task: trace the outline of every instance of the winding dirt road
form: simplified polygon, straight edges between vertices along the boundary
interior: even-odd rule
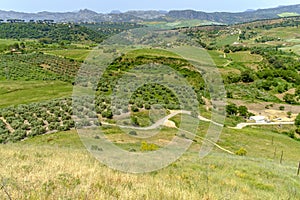
[[[175,111],[170,111],[171,113],[163,118],[159,120],[150,126],[146,127],[142,127],[128,126],[123,125],[111,124],[106,122],[102,122],[103,125],[106,125],[117,126],[121,128],[126,128],[140,130],[149,130],[156,129],[163,125],[164,125],[165,122],[171,118],[179,114],[186,114],[191,115],[191,111],[179,110],[173,110]],[[242,129],[248,126],[253,126],[272,125],[292,125],[295,123],[293,122],[265,122],[261,123],[240,123],[235,126],[236,127],[231,127],[229,128],[236,129]],[[199,115],[198,118],[201,121],[209,122],[215,124],[215,125],[223,127],[224,125],[213,121],[204,117]]]

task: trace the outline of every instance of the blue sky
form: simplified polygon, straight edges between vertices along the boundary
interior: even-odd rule
[[[281,5],[285,5],[300,4],[300,0],[104,0],[36,0],[0,0],[0,10],[11,10],[28,12],[51,11],[56,11],[60,12],[67,11],[74,11],[85,8],[104,13],[110,12],[112,10],[119,10],[123,11],[132,10],[154,10],[191,9],[205,11],[209,12],[218,11],[229,11],[234,12],[243,11],[247,9],[267,8],[274,7]]]

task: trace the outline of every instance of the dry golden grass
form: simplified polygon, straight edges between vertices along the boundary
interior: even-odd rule
[[[105,166],[93,158],[81,144],[75,132],[67,132],[41,136],[15,144],[0,145],[0,182],[3,187],[0,191],[0,199],[7,199],[8,195],[13,199],[120,199],[189,199],[272,199],[300,199],[299,177],[296,176],[296,166],[292,166],[294,155],[300,152],[299,144],[281,135],[275,135],[276,144],[282,140],[284,146],[287,142],[293,152],[288,153],[284,164],[279,166],[278,162],[263,157],[269,154],[269,150],[260,152],[261,156],[253,157],[244,157],[234,156],[215,150],[210,156],[199,160],[198,153],[200,145],[196,144],[180,159],[168,167],[155,172],[144,174],[129,174],[116,171]],[[256,132],[253,136],[246,131],[239,137],[236,131],[232,133],[227,129],[221,144],[227,147],[238,148],[240,144],[233,144],[241,137],[245,137],[244,142],[249,141],[246,146],[250,155],[258,155],[255,149],[252,149],[250,138],[258,137]],[[265,139],[261,138],[255,145],[265,144]]]

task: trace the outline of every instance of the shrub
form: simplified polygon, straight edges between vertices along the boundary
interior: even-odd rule
[[[158,146],[155,144],[150,144],[144,141],[141,143],[141,145],[140,150],[144,152],[145,151],[154,151],[158,149]]]
[[[227,48],[225,48],[224,51],[224,53],[230,53],[230,50]]]
[[[279,109],[280,110],[282,111],[286,109],[285,108],[284,106],[280,106]]]
[[[288,89],[288,85],[280,85],[277,87],[277,91],[280,93],[283,93],[287,91]]]
[[[84,120],[81,120],[82,125],[85,127],[91,126],[91,122],[87,119],[82,119]]]
[[[243,148],[241,148],[235,152],[236,155],[241,156],[246,156],[247,152],[247,150]]]
[[[131,118],[132,123],[134,126],[138,126],[139,125],[138,118],[139,117],[133,116]]]
[[[226,97],[229,98],[233,98],[233,96],[232,92],[228,92],[227,90]]]
[[[92,145],[91,148],[92,151],[103,151],[103,149],[102,148],[97,146],[98,145]]]
[[[295,120],[295,124],[298,128],[300,125],[300,113],[299,113],[296,118]]]
[[[111,110],[107,110],[107,111],[102,112],[102,116],[105,118],[112,119],[113,118],[113,114]]]
[[[270,107],[271,106],[267,105],[266,104],[265,109],[269,109]]]
[[[295,136],[294,132],[291,131],[286,134],[289,136],[289,137],[294,139],[295,137]]]
[[[283,98],[284,101],[289,104],[295,104],[296,103],[294,99],[295,96],[292,94],[285,94]]]
[[[133,130],[129,132],[129,135],[133,135],[136,136],[137,135],[136,131]]]
[[[255,77],[253,72],[249,70],[246,70],[242,72],[241,75],[241,80],[246,83],[249,83],[254,81]]]

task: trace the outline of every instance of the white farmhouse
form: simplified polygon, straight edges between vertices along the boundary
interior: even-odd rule
[[[268,121],[265,116],[252,116],[248,119],[253,120],[257,123],[264,123],[268,122]]]

